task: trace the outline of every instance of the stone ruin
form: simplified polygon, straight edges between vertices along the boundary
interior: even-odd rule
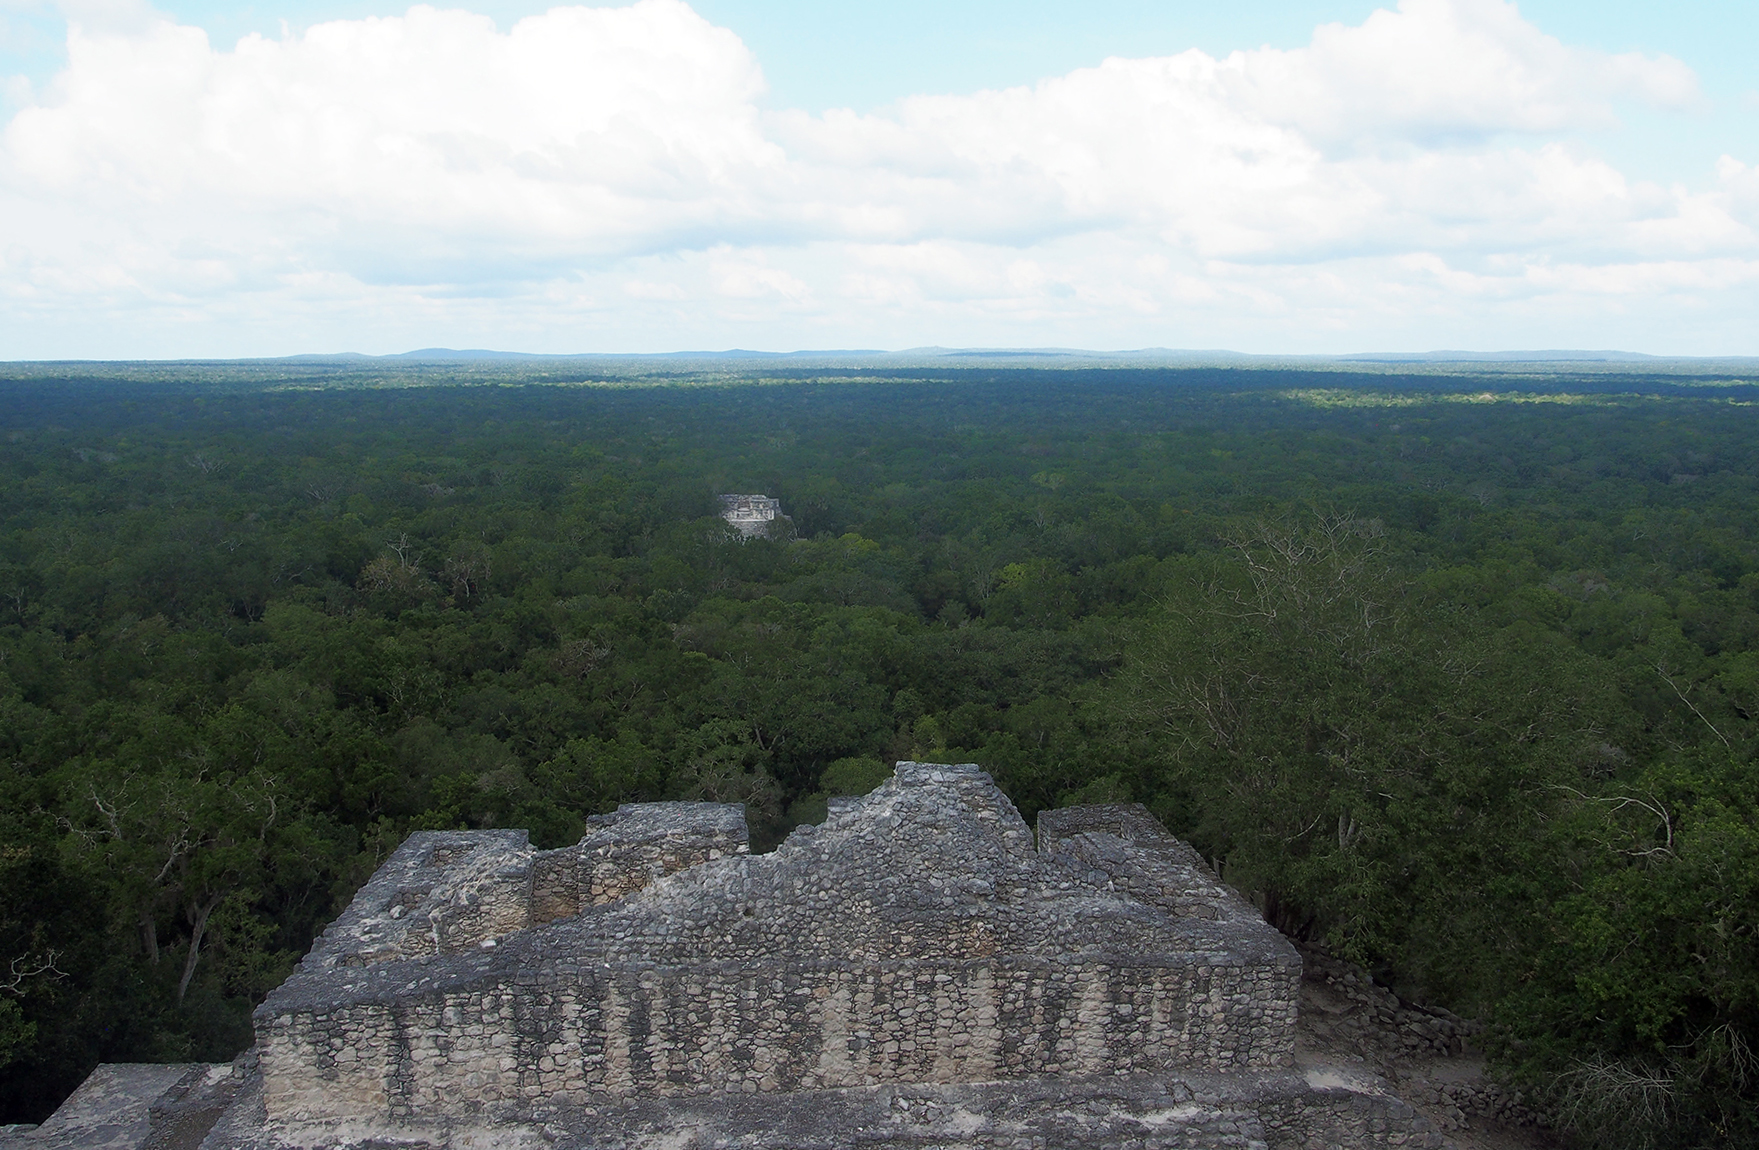
[[[256,1045],[231,1066],[158,1067],[170,1086],[136,1106],[149,1118],[130,1147],[277,1150],[317,1147],[828,1150],[839,1147],[1031,1148],[1443,1146],[1442,1138],[1397,1097],[1293,1061],[1301,957],[1140,805],[1106,805],[1044,811],[1034,832],[979,768],[906,762],[868,797],[835,803],[824,825],[800,827],[770,855],[748,854],[742,808],[715,804],[634,804],[597,819],[577,846],[536,852],[522,831],[416,832],[392,855],[255,1015]],[[55,1140],[58,1115],[39,1130],[0,1138],[0,1146],[88,1145]]]
[[[724,494],[719,496],[721,507],[721,517],[747,537],[767,534],[778,519],[787,520],[781,513],[779,500],[762,495]]]

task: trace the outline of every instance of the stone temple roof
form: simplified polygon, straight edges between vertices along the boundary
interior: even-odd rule
[[[566,979],[588,965],[748,970],[807,962],[859,964],[927,959],[972,950],[1049,959],[1125,962],[1148,955],[1169,962],[1230,960],[1299,968],[1294,950],[1243,901],[1202,873],[1202,914],[1131,893],[1102,870],[1107,846],[1122,860],[1129,841],[1107,832],[1084,833],[1084,852],[1062,838],[1055,853],[1041,856],[1030,830],[986,776],[974,768],[901,764],[895,779],[814,827],[802,827],[769,855],[735,854],[683,871],[613,904],[528,931],[518,915],[500,916],[520,929],[476,934],[450,954],[416,964],[332,965],[308,960],[258,1011],[264,1018],[289,1009],[465,989],[509,976]],[[483,907],[496,881],[523,884],[531,852],[521,831],[452,834],[434,849],[449,859],[425,878],[444,894],[459,889]],[[646,826],[694,827],[711,804],[654,804],[628,812]],[[360,898],[337,922],[365,941],[393,926],[384,909]],[[1181,851],[1188,883],[1201,880],[1195,855],[1143,814],[1164,844]],[[327,934],[312,956],[329,958],[337,941]],[[480,843],[466,855],[444,842]],[[402,851],[380,875],[407,865]]]
[[[724,494],[719,496],[722,518],[746,536],[764,533],[776,519],[787,519],[781,513],[779,500],[759,494]]]
[[[212,1096],[209,1150],[281,1150],[297,1146],[827,1147],[846,1146],[1253,1146],[1439,1144],[1397,1100],[1310,1082],[1291,1070],[1299,958],[1293,948],[1141,807],[1124,805],[1044,812],[1036,836],[985,773],[971,765],[898,763],[894,778],[763,856],[747,853],[741,809],[710,804],[635,804],[599,821],[576,847],[535,852],[520,831],[448,832],[411,835],[256,1015],[257,1043]]]

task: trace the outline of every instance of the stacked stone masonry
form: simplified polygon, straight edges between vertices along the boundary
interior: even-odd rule
[[[580,913],[582,909],[614,901],[667,874],[748,849],[742,808],[719,803],[626,804],[613,814],[589,819],[590,830],[576,846],[549,851],[533,851],[526,831],[419,832],[411,836],[360,891],[348,909],[324,933],[302,965],[308,971],[460,953],[521,930]]]
[[[697,863],[614,901],[586,900],[578,914],[532,927],[557,901],[546,884],[537,916],[517,899],[545,869],[505,831],[470,846],[466,836],[415,835],[385,870],[434,882],[438,946],[404,937],[402,962],[352,964],[357,928],[323,942],[257,1015],[269,1115],[286,1120],[373,1114],[516,1118],[548,1105],[587,1105],[620,1097],[828,1089],[888,1082],[970,1082],[1045,1075],[1276,1068],[1291,1061],[1299,956],[1243,904],[1214,894],[1196,916],[1128,895],[1112,875],[1149,876],[1170,839],[1135,825],[1051,839],[1060,849],[1041,854],[1009,801],[976,769],[901,764],[894,779],[817,828],[803,828],[767,857],[726,851],[713,807],[624,809],[622,821],[705,852],[718,841],[724,857]],[[343,922],[366,921],[386,903],[376,878]]]
[[[596,821],[577,846],[534,851],[523,831],[423,832],[409,837],[256,1015],[257,1045],[234,1069],[224,1115],[202,1145],[213,1150],[283,1150],[296,1146],[841,1146],[1427,1146],[1441,1143],[1402,1102],[1307,1079],[1292,1069],[1301,957],[1139,805],[1045,811],[1035,836],[986,774],[973,766],[899,763],[893,778],[863,799],[835,804],[822,827],[801,827],[770,855],[748,854],[742,809],[711,804],[634,804]]]
[[[763,533],[781,516],[779,500],[762,495],[724,494],[719,496],[722,518],[746,536]]]

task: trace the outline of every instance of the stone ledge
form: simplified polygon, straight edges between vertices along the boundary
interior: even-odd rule
[[[467,1122],[413,1122],[393,1127],[353,1121],[294,1124],[278,1129],[264,1124],[260,1101],[247,1100],[203,1150],[287,1150],[306,1146],[354,1150],[395,1145],[405,1149],[492,1146],[514,1150],[838,1150],[853,1147],[941,1150],[1045,1150],[1080,1146],[1081,1150],[1303,1150],[1311,1145],[1438,1150],[1449,1143],[1408,1105],[1386,1094],[1315,1085],[1295,1073],[1138,1075],[941,1085],[893,1085],[806,1092],[627,1101],[593,1108],[556,1108],[523,1123],[477,1126]]]

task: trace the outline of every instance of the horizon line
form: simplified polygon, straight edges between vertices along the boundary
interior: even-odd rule
[[[149,358],[62,358],[2,360],[6,366],[94,364],[335,364],[394,361],[415,362],[560,361],[600,360],[678,361],[885,358],[939,359],[1140,361],[1149,360],[1305,361],[1322,363],[1409,364],[1470,363],[1500,364],[1543,363],[1759,363],[1759,353],[1744,355],[1659,354],[1611,349],[1528,349],[1487,351],[1461,350],[1255,353],[1221,349],[1185,349],[1158,347],[1110,350],[1058,347],[950,347],[932,345],[898,349],[804,349],[777,351],[741,348],[655,352],[566,352],[560,353],[432,347],[382,354],[355,352],[303,353],[275,356],[192,356]]]

